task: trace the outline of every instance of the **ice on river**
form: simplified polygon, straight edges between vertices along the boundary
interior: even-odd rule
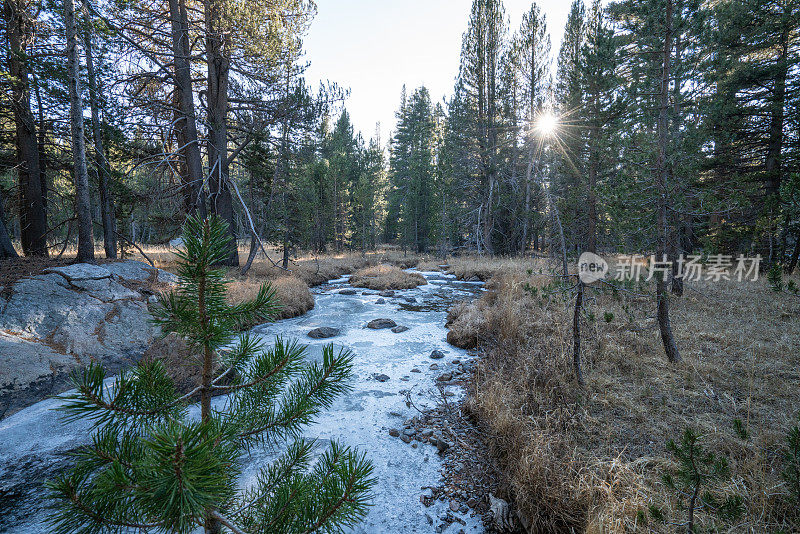
[[[351,531],[358,533],[434,532],[441,516],[446,513],[447,502],[438,502],[426,509],[419,500],[425,486],[438,486],[441,482],[442,461],[433,446],[421,443],[415,448],[388,434],[389,428],[402,428],[404,420],[418,413],[406,405],[405,391],[410,390],[414,404],[421,408],[433,406],[439,394],[434,384],[435,377],[455,359],[466,360],[466,352],[446,344],[446,308],[456,300],[471,297],[481,290],[480,284],[459,282],[451,276],[439,273],[423,272],[430,283],[411,290],[395,291],[395,297],[385,297],[380,305],[378,292],[359,289],[357,295],[340,295],[337,290],[348,286],[346,276],[315,289],[316,307],[303,316],[257,327],[253,330],[269,343],[278,335],[308,344],[309,358],[320,358],[323,345],[330,343],[349,348],[355,353],[351,392],[340,398],[303,432],[306,438],[317,439],[322,448],[332,439],[365,452],[374,465],[377,484],[373,490],[374,500],[366,520]],[[0,422],[0,532],[27,534],[45,533],[42,484],[52,472],[68,464],[64,453],[88,442],[88,425],[80,422],[61,424],[59,413],[52,410],[60,401],[51,399],[36,404]],[[269,449],[254,449],[246,461],[244,484],[277,452]],[[402,333],[364,328],[369,321],[377,318],[388,318],[410,329]],[[443,532],[483,532],[479,519],[457,514],[466,524],[453,523]],[[312,328],[330,326],[341,330],[341,335],[328,339],[311,339],[306,335]],[[440,371],[429,371],[430,354],[435,348],[444,352],[445,358],[437,361]],[[390,379],[382,383],[373,378],[374,374],[387,374]],[[214,403],[224,403],[224,398],[217,397]],[[409,303],[405,297],[414,297],[416,302]],[[416,366],[422,373],[410,373]]]

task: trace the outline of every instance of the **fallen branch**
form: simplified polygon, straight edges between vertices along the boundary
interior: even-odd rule
[[[229,178],[228,180],[235,192],[245,212],[251,231],[251,239],[256,239],[259,246],[267,259],[272,263],[274,267],[278,268],[286,272],[292,272],[290,269],[286,269],[279,265],[270,258],[266,250],[262,241],[256,231],[251,214],[239,191],[238,187],[235,182]],[[256,254],[251,254],[241,272],[242,275],[245,275],[249,269]]]
[[[119,230],[114,229],[114,232],[117,236],[130,245],[136,248],[143,257],[147,260],[151,267],[156,268],[154,261],[149,257],[147,255],[137,244],[129,239],[118,231]]]

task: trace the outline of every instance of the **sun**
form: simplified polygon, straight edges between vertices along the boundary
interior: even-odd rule
[[[558,127],[558,119],[552,112],[546,111],[538,115],[535,126],[538,133],[543,136],[549,136],[553,135]]]

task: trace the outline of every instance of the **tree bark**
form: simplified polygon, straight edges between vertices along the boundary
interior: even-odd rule
[[[67,44],[68,78],[70,109],[70,116],[76,198],[76,210],[78,221],[78,241],[77,262],[94,261],[94,244],[88,174],[86,161],[85,140],[79,73],[80,69],[77,46],[77,32],[73,0],[64,0],[64,12]]]
[[[102,137],[102,130],[99,113],[99,99],[97,82],[92,52],[91,35],[87,23],[87,28],[84,33],[84,41],[87,69],[92,125],[92,130],[95,152],[95,166],[98,178],[98,186],[101,206],[101,216],[102,222],[105,254],[107,258],[117,258],[117,247],[114,208],[114,204],[109,187],[110,179],[110,174]],[[83,0],[88,22],[90,12],[85,0]]]
[[[190,51],[188,27],[188,17],[184,0],[169,0],[169,4],[173,50],[176,98],[178,106],[176,112],[181,120],[175,124],[179,132],[177,137],[186,172],[183,185],[185,205],[188,213],[197,213],[203,218],[207,217],[205,202],[203,195],[203,164],[198,140],[197,125],[190,66]]]
[[[47,174],[48,160],[45,145],[47,130],[47,124],[45,120],[39,84],[35,74],[32,78],[35,96],[37,102],[38,124],[38,146],[39,158],[40,180],[42,195],[42,202],[45,214],[47,213],[48,201],[48,194],[50,187],[47,178]]]
[[[238,247],[235,235],[235,225],[232,198],[229,183],[229,167],[227,145],[227,122],[228,94],[230,60],[227,40],[222,20],[222,3],[218,0],[204,0],[205,14],[206,48],[208,75],[207,95],[208,103],[208,155],[209,167],[213,170],[209,174],[210,212],[215,214],[228,223],[229,238],[228,257],[223,263],[229,266],[239,266]]]
[[[496,92],[497,58],[495,47],[499,46],[499,43],[491,42],[488,38],[485,43],[487,58],[488,77],[486,122],[488,147],[488,185],[487,206],[484,218],[484,246],[488,255],[494,255],[494,245],[492,238],[494,223],[493,207],[494,201],[494,192],[497,180],[497,130],[494,123],[497,112],[496,108],[497,104]]]
[[[786,82],[788,73],[789,24],[787,24],[782,31],[780,41],[781,52],[777,60],[775,82],[771,105],[770,117],[769,138],[765,166],[767,185],[767,195],[771,197],[778,197],[782,178],[782,161],[783,131],[785,119]]]
[[[581,366],[581,349],[580,326],[580,318],[583,304],[584,284],[578,277],[576,299],[573,318],[573,369],[576,380],[581,387],[584,383]]]
[[[596,254],[597,244],[597,208],[596,191],[597,177],[600,163],[597,142],[598,124],[590,125],[589,132],[589,141],[590,149],[588,165],[587,217],[587,250]],[[597,96],[595,93],[594,97],[596,100]]]
[[[684,291],[684,279],[678,271],[678,264],[677,260],[682,251],[682,244],[681,239],[682,229],[679,233],[678,228],[683,229],[683,223],[679,220],[675,209],[670,209],[668,213],[672,231],[669,237],[668,252],[668,257],[671,262],[670,288],[673,295],[682,296]],[[682,41],[680,32],[676,33],[674,46],[676,67],[673,94],[673,113],[671,125],[672,138],[674,146],[680,146],[679,142],[681,115],[681,80],[677,66],[681,62],[682,52]],[[676,163],[673,159],[668,165],[668,181],[676,188],[680,190],[680,198],[683,202],[685,185],[677,180],[675,169]],[[683,0],[677,0],[676,11],[680,15],[683,9]]]
[[[4,201],[2,191],[0,189],[0,259],[10,258],[14,258],[18,256],[16,251],[14,248],[6,228],[5,222]]]
[[[29,69],[26,49],[32,34],[24,0],[4,0],[4,12],[6,19],[6,33],[8,41],[8,62],[11,79],[11,103],[15,122],[18,165],[17,169],[20,195],[20,235],[24,255],[48,256],[46,240],[47,228],[44,200],[45,191],[42,180],[39,147],[34,119],[30,104],[30,94]]]
[[[797,265],[800,254],[800,231],[797,232],[795,244],[791,257],[787,266],[786,267],[786,273],[791,274]]]
[[[668,122],[670,63],[672,47],[672,36],[673,0],[666,0],[664,40],[662,51],[662,71],[660,83],[659,104],[659,112],[657,125],[658,135],[658,151],[655,176],[655,181],[657,200],[656,204],[657,220],[657,246],[656,261],[662,261],[666,258],[670,232],[668,214],[668,206],[669,194],[667,183],[669,172],[667,162]],[[669,362],[681,362],[681,357],[676,345],[670,322],[669,311],[669,296],[667,290],[665,278],[661,272],[657,277],[657,316],[662,342]]]

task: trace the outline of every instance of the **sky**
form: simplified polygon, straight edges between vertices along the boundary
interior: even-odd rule
[[[305,59],[311,64],[305,76],[313,88],[320,82],[329,80],[351,91],[345,104],[355,128],[367,140],[375,136],[376,122],[381,122],[381,141],[384,146],[396,124],[395,113],[399,105],[402,86],[406,83],[409,93],[422,84],[428,88],[435,103],[451,94],[458,71],[462,36],[467,26],[472,0],[317,0],[318,12],[304,41]],[[545,15],[552,44],[552,57],[557,56],[571,0],[539,0],[538,4]],[[531,0],[502,0],[513,32],[519,27],[523,13],[530,9]]]

